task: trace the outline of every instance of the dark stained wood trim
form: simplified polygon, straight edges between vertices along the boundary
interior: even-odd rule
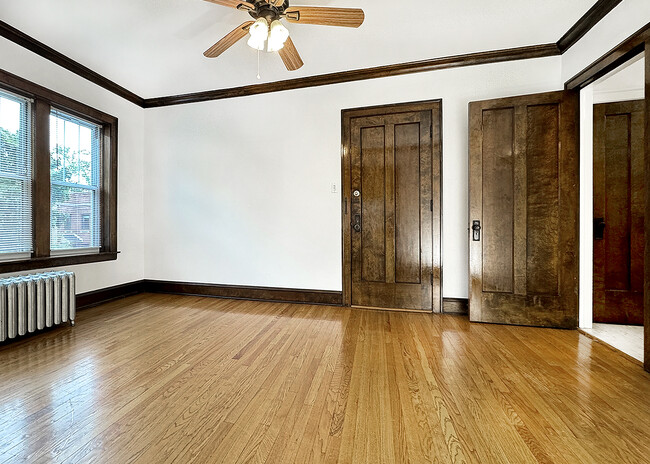
[[[272,301],[295,302],[314,304],[341,305],[341,292],[336,292],[313,290],[298,290],[275,288],[218,285],[212,284],[193,284],[152,280],[140,280],[83,293],[76,295],[77,309],[84,309],[92,307],[111,301],[146,292],[153,293],[187,294],[214,297]],[[443,313],[452,314],[468,314],[468,298],[443,298]],[[287,298],[286,292],[291,292],[291,298]]]
[[[341,113],[345,113],[354,118],[359,117],[400,113],[431,110],[433,105],[442,104],[442,99],[432,99],[434,100],[429,100],[410,102],[394,103],[365,107],[350,108],[342,110]]]
[[[62,256],[35,258],[22,260],[5,262],[0,262],[0,274],[7,273],[24,271],[28,270],[43,269],[64,266],[116,260],[118,252],[101,252],[87,255],[78,255]]]
[[[0,36],[5,38],[64,68],[74,73],[139,106],[143,107],[143,98],[81,64],[30,36],[15,28],[3,21],[0,21]]]
[[[442,261],[441,257],[442,199],[442,99],[381,105],[369,107],[346,109],[341,111],[341,188],[342,246],[342,280],[343,284],[342,301],[344,305],[351,306],[352,302],[351,256],[350,213],[351,171],[349,150],[351,119],[358,117],[405,112],[426,111],[431,111],[432,131],[432,186],[431,195],[433,203],[432,228],[433,254],[432,258],[433,286],[432,311],[438,313],[442,311]]]
[[[578,90],[587,86],[612,71],[632,58],[644,52],[645,46],[645,42],[650,39],[650,23],[648,23],[628,38],[622,42],[588,66],[565,83],[565,89],[570,90]]]
[[[601,20],[618,5],[624,0],[598,0],[588,12],[584,15],[558,40],[557,45],[561,53],[565,52],[576,43]]]
[[[84,293],[76,295],[76,305],[77,309],[85,309],[118,299],[142,293],[144,292],[144,280],[135,281]]]
[[[443,313],[450,314],[460,314],[465,315],[469,314],[469,303],[467,298],[448,298],[444,297],[443,300]]]
[[[152,293],[163,293],[237,299],[294,303],[317,304],[340,306],[342,302],[342,294],[338,291],[312,290],[281,288],[246,286],[228,285],[150,280],[144,280],[144,291]]]
[[[32,230],[39,233],[33,233],[33,247],[32,258],[47,258],[50,254],[50,204],[51,200],[50,189],[50,136],[49,131],[37,129],[42,128],[48,128],[51,108],[48,102],[41,100],[35,100],[33,106],[33,121],[32,126],[33,142],[33,170],[32,179],[41,180],[32,182]]]
[[[351,206],[352,206],[350,193],[351,187],[351,166],[349,148],[351,144],[351,137],[350,132],[351,122],[351,118],[346,116],[345,111],[341,111],[341,207],[342,229],[341,237],[342,241],[341,253],[342,263],[342,304],[346,306],[351,306],[352,301],[351,250]]]
[[[556,44],[539,45],[474,53],[368,68],[299,78],[268,83],[178,95],[145,99],[143,108],[151,108],[224,99],[297,89],[402,75],[451,68],[544,57],[561,55]]]
[[[645,216],[644,233],[644,242],[645,246],[644,255],[644,359],[644,367],[646,371],[650,372],[650,188],[647,187],[650,185],[650,37],[644,45],[645,49],[645,134],[644,146],[645,145],[644,163],[645,169],[645,205],[644,212]]]
[[[102,185],[101,183],[100,202],[102,224],[106,225],[102,229],[101,234],[102,252],[118,252],[117,244],[118,240],[117,233],[117,228],[118,216],[117,212],[118,192],[118,186],[117,182],[118,170],[117,162],[118,156],[118,122],[116,118],[112,123],[103,123],[102,164],[102,172],[108,171],[108,175],[101,175]]]

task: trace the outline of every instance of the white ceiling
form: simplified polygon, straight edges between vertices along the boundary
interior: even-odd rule
[[[594,4],[596,0],[430,0],[418,2],[383,0],[295,0],[296,5],[349,7],[364,8],[366,21],[359,29],[287,24],[294,42],[306,65],[298,71],[287,72],[277,54],[261,53],[262,81],[256,79],[256,53],[242,40],[217,59],[203,58],[202,52],[235,27],[250,18],[247,13],[198,0],[0,0],[0,19],[145,98],[224,88],[465,53],[555,42]],[[420,5],[408,9],[404,5]]]

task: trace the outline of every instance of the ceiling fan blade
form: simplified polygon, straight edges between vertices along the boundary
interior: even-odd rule
[[[327,25],[331,26],[358,27],[364,22],[365,16],[363,9],[343,8],[317,7],[310,7],[298,6],[288,8],[285,13],[288,21],[304,24]]]
[[[300,69],[304,64],[294,44],[290,37],[289,37],[285,43],[283,48],[278,51],[279,54],[287,69],[287,70],[292,71]]]
[[[283,5],[285,0],[267,0],[270,1],[268,2],[273,4],[273,6],[278,7],[282,6]]]
[[[204,0],[206,1],[220,5],[246,11],[254,10],[255,9],[254,5],[244,0]]]
[[[247,34],[250,27],[253,23],[253,21],[247,21],[236,28],[211,47],[204,52],[204,56],[210,58],[216,58],[241,39]]]

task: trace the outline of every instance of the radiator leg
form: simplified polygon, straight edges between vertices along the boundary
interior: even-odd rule
[[[70,320],[70,324],[72,328],[73,327],[75,326],[75,322],[74,320]]]

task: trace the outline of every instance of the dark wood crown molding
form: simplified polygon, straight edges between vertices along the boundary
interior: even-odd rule
[[[66,69],[139,106],[143,107],[143,98],[130,91],[72,59],[6,23],[0,20],[0,36],[9,40]]]
[[[237,87],[185,94],[159,97],[146,99],[141,97],[4,22],[0,20],[0,36],[9,40],[143,108],[151,108],[215,100],[342,83],[459,67],[560,55],[573,45],[623,0],[599,0],[557,43],[465,54],[397,64],[388,65],[279,81],[270,83]]]
[[[200,102],[246,96],[311,87],[328,85],[363,80],[379,78],[458,67],[469,66],[508,61],[554,56],[560,54],[556,44],[540,45],[474,53],[389,65],[306,77],[279,81],[271,83],[253,85],[171,96],[145,99],[143,107],[148,108]]]
[[[628,38],[596,60],[565,83],[565,89],[570,90],[578,90],[587,86],[615,69],[638,54],[643,53],[646,41],[650,39],[650,23],[648,23]]]
[[[565,52],[576,43],[601,20],[618,5],[624,0],[598,0],[594,6],[584,15],[558,40],[557,45],[561,53]]]

